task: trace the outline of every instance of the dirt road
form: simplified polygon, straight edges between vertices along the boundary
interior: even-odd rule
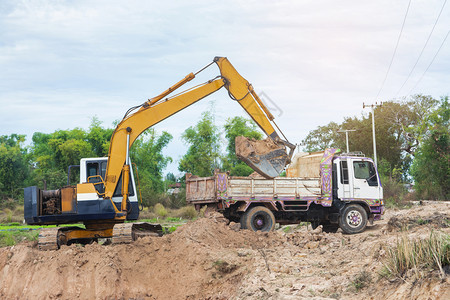
[[[5,299],[231,299],[352,299],[356,296],[361,299],[450,299],[450,275],[443,279],[433,275],[419,282],[390,281],[379,277],[386,246],[395,243],[398,237],[405,233],[412,238],[429,236],[431,230],[450,233],[449,222],[450,202],[442,202],[415,206],[408,210],[388,211],[383,220],[370,227],[363,233],[357,235],[329,234],[303,226],[286,233],[283,229],[269,233],[255,233],[245,230],[236,231],[235,225],[226,225],[222,217],[203,218],[180,227],[175,233],[159,238],[144,238],[131,245],[119,245],[105,246],[94,244],[83,247],[78,245],[64,246],[59,251],[39,251],[31,243],[0,249],[0,298]],[[406,233],[401,229],[408,228]]]

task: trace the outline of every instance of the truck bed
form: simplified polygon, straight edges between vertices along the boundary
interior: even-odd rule
[[[320,197],[321,190],[319,178],[296,178],[278,177],[271,179],[244,177],[229,176],[225,173],[217,173],[213,176],[209,177],[204,177],[186,176],[186,202],[193,204],[198,204],[213,203],[222,200],[243,200],[262,199],[267,200],[271,199],[284,200],[293,200],[301,198],[315,198]]]

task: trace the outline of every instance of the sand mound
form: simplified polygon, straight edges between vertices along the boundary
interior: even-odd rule
[[[378,277],[388,245],[395,244],[400,234],[407,234],[409,238],[426,237],[432,229],[450,233],[450,228],[439,226],[435,221],[423,222],[407,231],[391,230],[387,220],[427,219],[440,220],[450,206],[446,203],[431,203],[405,210],[396,211],[388,210],[385,219],[358,235],[345,235],[341,233],[323,233],[320,227],[314,230],[306,226],[295,226],[287,234],[285,228],[269,233],[256,233],[246,230],[236,230],[236,224],[228,224],[221,215],[213,214],[182,226],[174,233],[160,238],[147,237],[128,245],[115,245],[105,246],[96,244],[64,246],[59,251],[39,251],[30,243],[0,249],[0,298],[5,299],[235,299],[350,299],[358,298],[380,299],[450,299],[450,276],[442,279],[431,276],[419,282],[391,281]],[[356,291],[355,283],[363,274],[367,285]]]
[[[129,298],[156,299],[217,298],[228,298],[235,293],[236,287],[235,281],[246,272],[245,266],[250,260],[235,250],[255,249],[283,243],[275,233],[255,233],[247,231],[234,232],[224,223],[218,221],[214,217],[200,219],[185,225],[174,233],[161,238],[149,237],[139,240],[129,245],[117,245],[105,246],[97,244],[64,246],[59,251],[39,251],[30,244],[24,244],[9,248],[0,249],[0,298],[5,299],[54,299],[92,299]],[[233,253],[227,253],[228,248]]]

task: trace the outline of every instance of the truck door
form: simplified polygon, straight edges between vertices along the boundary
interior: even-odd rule
[[[381,199],[380,190],[380,185],[378,175],[374,166],[373,162],[369,160],[364,160],[358,159],[356,160],[352,160],[352,164],[349,167],[349,173],[353,176],[349,176],[351,179],[353,187],[353,198],[368,199]]]

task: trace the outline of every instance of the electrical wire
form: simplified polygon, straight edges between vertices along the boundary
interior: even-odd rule
[[[446,40],[450,33],[450,29],[447,33],[447,34],[444,39],[439,48],[435,54],[433,58],[428,66],[418,81],[414,86],[408,93],[408,95],[412,95],[411,94],[421,81],[429,69],[430,67],[433,63],[435,59],[439,53],[441,49],[445,43]]]
[[[388,69],[385,76],[382,84],[375,98],[375,100],[377,100],[384,86],[391,68],[395,56],[398,48],[399,43],[404,27],[409,10],[411,2],[411,0],[410,0],[405,14],[401,28],[397,41],[394,52],[391,59]]]
[[[438,16],[437,17],[432,29],[427,39],[425,44],[422,49],[413,67],[409,73],[406,79],[396,94],[396,98],[397,97],[409,79],[411,75],[415,69],[426,47],[428,43],[435,28],[437,23],[446,4],[447,0],[445,0],[440,11]]]

